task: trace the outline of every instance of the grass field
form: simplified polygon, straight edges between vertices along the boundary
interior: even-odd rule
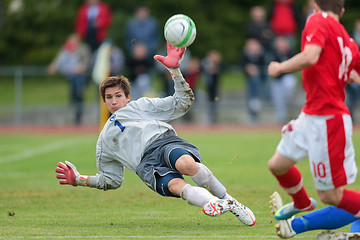
[[[268,171],[266,165],[267,161],[272,154],[280,138],[279,129],[274,130],[237,132],[178,132],[181,136],[198,146],[202,154],[204,163],[208,166],[227,188],[229,193],[253,210],[257,218],[257,224],[252,227],[245,226],[230,213],[214,218],[204,215],[200,208],[189,205],[181,199],[161,197],[152,191],[131,172],[127,171],[122,188],[105,192],[94,189],[59,185],[54,172],[57,162],[68,160],[74,163],[82,174],[94,175],[97,171],[95,164],[95,147],[97,134],[0,134],[0,141],[0,239],[277,239],[273,226],[275,222],[269,210],[268,203],[270,194],[275,190],[281,193],[285,202],[291,201],[278,186],[275,180]],[[304,176],[304,183],[310,195],[318,199],[315,193],[307,161],[298,165]],[[317,231],[297,235],[294,239],[315,239]],[[360,152],[360,133],[356,132],[354,136],[354,142],[357,152]],[[357,182],[352,188],[360,189]],[[341,230],[348,231],[348,226]],[[319,203],[319,207],[325,206]]]

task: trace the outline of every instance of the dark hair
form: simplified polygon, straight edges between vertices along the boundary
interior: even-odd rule
[[[330,11],[340,16],[341,12],[344,7],[344,4],[345,0],[315,0],[315,3],[319,6],[321,10],[326,11]]]
[[[104,102],[105,100],[105,90],[108,88],[117,86],[121,88],[124,92],[125,96],[128,97],[131,89],[129,80],[126,77],[122,76],[111,76],[113,77],[109,77],[103,80],[100,85],[99,88],[100,93],[103,100]]]

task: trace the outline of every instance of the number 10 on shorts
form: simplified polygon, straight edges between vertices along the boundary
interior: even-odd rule
[[[324,178],[326,177],[326,173],[325,164],[321,162],[320,163],[312,162],[313,173],[315,178],[320,177],[320,178]]]

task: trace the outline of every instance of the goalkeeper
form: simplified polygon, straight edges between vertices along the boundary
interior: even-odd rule
[[[200,153],[197,147],[177,136],[173,127],[167,123],[184,115],[190,108],[194,100],[194,94],[185,81],[180,71],[180,65],[186,49],[182,48],[177,48],[167,44],[167,57],[156,55],[154,58],[166,67],[171,73],[174,83],[175,93],[165,98],[142,98],[130,102],[130,85],[128,79],[123,76],[117,77],[109,77],[102,82],[99,88],[104,103],[112,114],[105,125],[98,139],[96,150],[97,166],[99,173],[94,176],[81,175],[73,164],[67,161],[65,163],[59,162],[56,171],[61,184],[66,184],[76,186],[83,186],[106,190],[119,188],[123,183],[125,167],[137,174],[146,185],[154,191],[163,196],[180,197],[192,205],[202,207],[204,213],[210,216],[217,216],[229,211],[236,215],[241,222],[250,226],[254,225],[256,220],[253,212],[228,194],[226,189],[206,166],[202,164]],[[198,186],[192,186],[184,180],[183,175],[190,176]]]

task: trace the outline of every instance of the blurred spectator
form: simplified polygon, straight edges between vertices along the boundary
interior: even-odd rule
[[[357,103],[360,99],[360,87],[357,83],[353,82],[354,83],[347,84],[345,89],[346,91],[346,102],[352,117],[354,123],[355,121],[355,111],[357,104]],[[353,38],[359,47],[360,47],[360,17],[357,17],[355,21],[353,30],[352,35]]]
[[[87,0],[78,10],[75,22],[75,30],[84,40],[90,47],[92,51],[95,51],[107,37],[107,31],[110,26],[112,22],[112,16],[110,7],[105,3],[100,0]]]
[[[255,123],[259,120],[259,113],[261,109],[261,98],[263,90],[264,85],[263,85],[265,73],[265,57],[264,52],[262,46],[258,40],[254,38],[251,38],[246,40],[243,52],[243,58],[241,62],[242,67],[246,77],[247,89],[247,103],[251,121]]]
[[[160,44],[161,38],[160,39],[161,34],[159,30],[158,23],[156,19],[150,15],[150,9],[144,5],[140,5],[135,9],[134,18],[130,19],[126,26],[125,37],[125,46],[128,52],[128,53],[132,53],[132,49],[138,44],[144,44],[147,49],[147,53],[146,58],[152,58],[158,49]]]
[[[77,34],[71,34],[67,39],[58,54],[48,68],[48,73],[51,74],[58,72],[66,77],[69,82],[70,86],[70,105],[75,111],[74,123],[78,125],[81,123],[83,111],[83,107],[84,93],[86,85],[86,76],[90,61],[91,54],[90,50],[87,45],[81,42],[81,37]]]
[[[268,24],[267,18],[267,14],[265,8],[261,6],[255,6],[251,8],[250,13],[251,21],[247,26],[247,38],[254,38],[258,40],[261,44],[265,52],[265,56],[268,58],[266,59],[270,58],[271,48],[271,44],[273,37],[273,33],[269,23]]]
[[[110,43],[111,44],[110,55],[110,76],[113,76],[122,75],[122,71],[124,70],[125,64],[125,56],[123,50],[114,44],[113,40],[109,39],[106,39],[105,41]],[[94,53],[92,60],[92,66],[94,66],[97,56],[98,49]]]
[[[160,79],[162,82],[163,89],[163,93],[162,96],[166,97],[174,94],[174,81],[173,81],[169,72],[166,68],[164,68],[162,64],[156,61],[155,63],[155,67],[159,75]],[[191,51],[192,50],[188,49],[185,52],[184,57],[182,63],[180,67],[182,73],[185,79],[186,79],[188,69],[190,60],[191,58]],[[159,55],[166,56],[166,43],[163,48],[157,53]],[[195,91],[194,94],[196,94]]]
[[[116,76],[121,75],[125,65],[125,57],[123,52],[122,49],[117,46],[113,44],[111,48],[110,59],[110,65],[111,63],[110,70],[110,75],[112,76]]]
[[[347,84],[345,89],[346,91],[346,104],[348,107],[352,117],[353,122],[355,122],[355,110],[358,105],[357,103],[360,99],[360,86],[356,83],[355,82]]]
[[[277,36],[285,36],[289,41],[291,45],[292,51],[295,51],[296,41],[296,35],[301,31],[303,24],[302,12],[295,4],[295,0],[274,0],[270,7],[268,16],[270,25],[274,34]]]
[[[103,78],[109,76],[107,75],[113,76],[122,75],[125,65],[125,56],[121,48],[115,45],[111,39],[106,39],[98,49],[94,53],[92,57],[91,70],[92,68],[92,74],[91,78],[97,85],[96,89],[96,93],[97,99],[100,99],[100,94],[98,89],[99,85]],[[104,52],[100,53],[100,51],[105,51],[107,50],[102,48],[105,44],[109,44],[109,55],[105,54],[105,56],[109,58],[109,62],[110,66],[108,69],[106,66],[106,64],[102,55]]]
[[[354,24],[354,29],[352,35],[353,38],[359,47],[360,47],[360,17],[357,17]]]
[[[314,13],[315,0],[307,0],[306,4],[304,5],[304,9],[303,11],[306,18],[307,18],[312,14]]]
[[[104,79],[110,76],[116,76],[123,75],[122,72],[125,66],[125,57],[123,52],[121,48],[117,47],[111,39],[106,39],[94,53],[93,55],[91,69],[91,78],[96,85],[96,91],[95,96],[96,94],[98,100],[100,100],[99,117],[100,126],[104,125],[110,115],[110,113],[103,104],[101,99],[99,90],[99,86]]]
[[[138,42],[132,50],[132,55],[128,59],[127,63],[129,74],[129,79],[131,82],[131,98],[135,100],[139,98],[144,96],[152,87],[151,83],[150,72],[150,67],[152,66],[152,62],[148,57],[147,59],[148,54],[148,50],[146,45]]]
[[[218,94],[220,78],[223,69],[222,54],[217,50],[213,49],[208,52],[206,57],[202,61],[202,70],[203,78],[205,82],[209,103],[209,107],[208,111],[210,123],[216,123],[218,120],[217,106],[217,102],[219,98]]]
[[[193,90],[195,98],[196,98],[196,86],[198,79],[200,75],[200,70],[201,64],[199,59],[197,58],[190,58],[192,59],[188,59],[184,76],[185,80],[189,85],[189,87]],[[193,120],[193,108],[190,108],[188,112],[185,114],[184,119],[188,122],[194,121]],[[182,66],[183,64],[185,62],[182,62]]]
[[[191,89],[193,90],[194,94],[195,95],[196,86],[199,75],[200,77],[200,72],[201,64],[199,59],[195,57],[191,57],[193,58],[186,60],[188,61],[186,66],[185,75],[185,79]],[[182,64],[184,63],[183,61]]]
[[[275,79],[271,79],[270,83],[273,103],[278,122],[281,123],[285,123],[289,120],[288,107],[293,103],[297,82],[295,73],[290,73],[282,75]],[[294,55],[291,49],[290,43],[286,37],[279,36],[274,39],[274,61],[281,62],[286,61]]]

